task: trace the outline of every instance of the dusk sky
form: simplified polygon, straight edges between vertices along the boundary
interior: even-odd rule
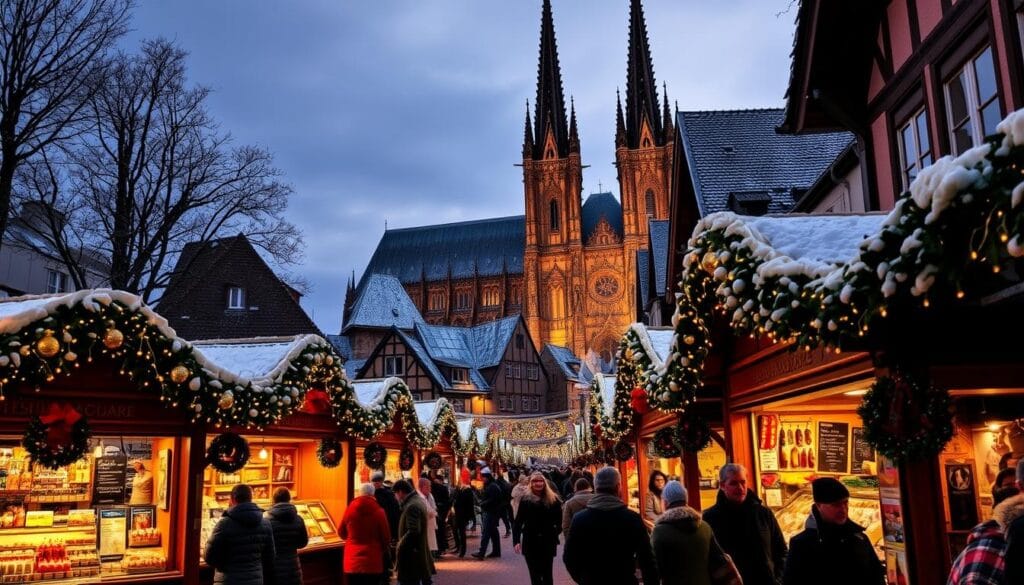
[[[296,0],[285,2],[246,0],[141,0],[124,48],[134,50],[142,38],[169,37],[190,53],[189,78],[214,90],[208,104],[212,114],[238,143],[267,147],[295,191],[287,215],[306,235],[305,264],[287,268],[306,277],[314,288],[302,304],[325,333],[338,333],[346,281],[353,270],[359,278],[386,226],[394,228],[523,214],[521,148],[525,102],[535,96],[541,0]],[[682,110],[783,107],[796,6],[792,0],[644,0],[657,83],[667,82],[669,97]],[[584,169],[584,195],[602,189],[618,194],[614,161],[615,90],[626,83],[628,0],[552,0],[565,97],[575,96]]]

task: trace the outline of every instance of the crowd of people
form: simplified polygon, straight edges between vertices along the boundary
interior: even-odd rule
[[[717,503],[702,513],[690,506],[686,487],[657,470],[651,473],[642,515],[630,509],[622,499],[622,479],[616,467],[604,467],[596,472],[556,469],[509,469],[509,481],[484,466],[479,471],[483,487],[478,491],[470,482],[454,488],[440,474],[428,474],[418,480],[400,479],[389,487],[382,472],[375,472],[347,508],[338,531],[345,540],[343,570],[350,585],[390,584],[393,572],[400,585],[432,585],[437,563],[447,552],[465,558],[468,549],[467,532],[480,514],[480,546],[471,556],[481,560],[502,556],[502,523],[515,555],[523,555],[532,585],[550,585],[559,545],[564,543],[563,562],[573,580],[580,585],[638,584],[637,572],[645,585],[809,585],[827,581],[832,585],[884,585],[886,572],[863,528],[848,518],[849,489],[831,476],[812,480],[813,507],[803,530],[787,543],[774,516],[749,487],[746,468],[730,463],[720,469]],[[232,489],[230,505],[208,540],[204,558],[215,570],[215,583],[226,585],[298,585],[303,581],[297,551],[307,544],[307,532],[286,488],[275,490],[272,507],[266,512],[252,502],[252,488],[241,483]],[[1024,583],[1024,462],[999,474],[993,487],[993,518],[972,529],[966,547],[954,561],[947,585]]]

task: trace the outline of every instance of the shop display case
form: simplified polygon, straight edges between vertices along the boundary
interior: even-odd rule
[[[231,488],[240,483],[246,483],[252,488],[254,501],[262,503],[269,502],[275,489],[285,487],[295,493],[295,473],[296,447],[266,446],[267,458],[261,459],[254,455],[247,465],[237,472],[229,473],[216,471],[208,467],[204,472],[204,494],[211,498],[221,507],[228,507]]]
[[[310,545],[316,544],[340,542],[340,538],[335,524],[328,513],[324,504],[317,500],[293,500],[297,513],[305,522]],[[200,538],[200,552],[205,551],[206,544],[212,533],[215,526],[227,508],[217,505],[214,501],[207,499],[204,506]]]
[[[869,488],[850,488],[851,496],[849,500],[849,519],[865,528],[867,535],[881,558],[883,541],[882,518],[878,490]],[[803,530],[813,503],[813,499],[810,486],[800,488],[787,499],[781,507],[773,510],[787,542],[794,536]]]

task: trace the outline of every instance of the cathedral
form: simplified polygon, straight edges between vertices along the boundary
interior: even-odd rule
[[[523,140],[524,215],[385,231],[359,283],[350,282],[346,300],[346,319],[370,275],[385,274],[396,277],[427,323],[469,326],[522,313],[531,340],[539,350],[546,344],[565,347],[580,357],[592,349],[609,359],[627,326],[642,317],[647,299],[641,297],[651,257],[652,232],[662,233],[668,220],[674,132],[667,94],[659,101],[641,0],[630,2],[628,52],[625,99],[618,95],[615,137],[619,198],[610,193],[589,194],[584,201],[582,190],[583,167],[574,106],[565,100],[550,0],[543,0],[537,87],[532,113],[528,104]]]

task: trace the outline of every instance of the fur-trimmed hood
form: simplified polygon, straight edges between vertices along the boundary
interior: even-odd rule
[[[672,524],[683,531],[694,532],[701,523],[701,513],[686,505],[668,509],[657,519],[656,524]]]
[[[1005,531],[1008,526],[1016,520],[1024,515],[1024,493],[1006,499],[993,509],[993,517],[999,524],[1001,528]]]

